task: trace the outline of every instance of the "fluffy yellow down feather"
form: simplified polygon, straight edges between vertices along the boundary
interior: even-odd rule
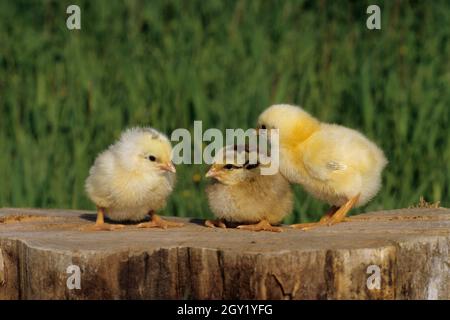
[[[256,231],[262,230],[278,232],[282,229],[271,225],[279,224],[285,216],[291,212],[293,204],[292,199],[293,198],[289,182],[280,174],[270,175],[261,175],[261,163],[251,164],[248,153],[244,150],[237,152],[237,156],[228,160],[217,159],[208,172],[206,177],[213,177],[216,181],[207,187],[206,191],[210,207],[213,212],[218,219],[217,221],[207,221],[206,225],[211,227],[215,226],[226,227],[225,221],[237,223],[250,223],[238,226],[238,228]],[[219,153],[219,159],[225,153],[233,151],[234,147],[227,147]],[[237,161],[238,157],[243,157],[243,161]]]
[[[381,174],[387,162],[382,150],[362,134],[357,131],[335,124],[322,123],[299,107],[290,105],[274,105],[263,111],[258,120],[258,129],[279,129],[280,145],[280,171],[290,182],[300,184],[313,196],[335,207],[321,221],[330,224],[341,222],[347,212],[351,207],[364,205],[377,194],[381,186]],[[340,219],[332,219],[333,215]],[[340,207],[341,211],[336,214]]]
[[[166,200],[173,190],[176,170],[171,161],[172,146],[166,136],[152,128],[133,128],[127,130],[121,135],[120,139],[97,157],[91,169],[85,184],[86,191],[90,199],[98,206],[98,218],[94,229],[103,230],[109,230],[122,227],[121,225],[107,226],[103,221],[103,214],[115,221],[136,221],[143,220],[148,214],[153,218],[152,222],[139,225],[141,227],[163,227],[172,226],[153,213],[166,205]]]

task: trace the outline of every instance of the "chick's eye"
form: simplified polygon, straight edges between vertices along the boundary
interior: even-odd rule
[[[249,164],[245,166],[245,169],[250,170],[251,170],[258,167],[260,165],[258,164]]]
[[[224,166],[224,169],[231,170],[233,167],[233,165],[229,164],[228,164]]]
[[[155,156],[151,155],[148,157],[149,160],[153,162],[156,161],[156,160]]]
[[[261,125],[261,129],[266,129],[266,125],[262,124],[264,125]]]

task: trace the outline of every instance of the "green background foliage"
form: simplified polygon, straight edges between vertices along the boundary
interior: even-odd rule
[[[169,134],[176,128],[193,129],[193,120],[203,120],[203,128],[246,128],[254,126],[258,114],[271,103],[297,103],[323,121],[338,123],[361,131],[383,148],[390,162],[384,174],[384,185],[378,196],[367,206],[354,212],[405,207],[416,202],[421,194],[429,201],[441,200],[443,205],[449,206],[450,158],[449,119],[450,107],[450,1],[265,1],[261,0],[107,1],[0,1],[0,206],[52,207],[94,209],[84,192],[84,181],[96,155],[116,139],[124,128],[139,125],[150,125]],[[178,169],[178,184],[164,213],[178,216],[211,217],[204,194],[206,165],[180,165]],[[295,212],[286,222],[317,219],[327,206],[305,194],[299,186],[295,186],[296,196]],[[66,27],[66,7],[77,3],[81,8],[82,31],[69,31]],[[366,8],[370,3],[381,6],[382,29],[371,31],[366,28]]]

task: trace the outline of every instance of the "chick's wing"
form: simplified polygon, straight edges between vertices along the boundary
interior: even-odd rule
[[[302,149],[302,158],[305,169],[309,175],[313,178],[324,181],[331,179],[336,174],[343,174],[347,171],[352,171],[361,165],[364,166],[366,150],[364,144],[356,131],[335,125],[327,125],[321,130],[309,138]]]

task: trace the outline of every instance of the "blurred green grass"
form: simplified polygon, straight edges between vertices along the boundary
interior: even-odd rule
[[[442,205],[449,206],[450,164],[449,114],[450,110],[450,1],[375,1],[382,9],[382,30],[372,32],[366,28],[366,7],[374,1],[264,1],[260,0],[222,1],[117,1],[0,1],[0,206],[94,209],[84,192],[84,181],[95,156],[117,138],[124,128],[137,125],[150,125],[168,133],[182,126],[192,130],[194,120],[203,120],[203,128],[245,128],[254,126],[257,115],[270,104],[281,102],[299,104],[323,121],[335,122],[360,130],[382,147],[390,162],[384,174],[384,185],[378,196],[367,206],[354,212],[405,207],[417,202],[421,194],[429,201],[441,200]],[[204,193],[204,165],[183,165],[178,168],[178,185],[164,213],[180,216],[210,217]],[[297,185],[295,214],[285,222],[317,219],[327,206],[308,196]],[[82,31],[69,31],[66,27],[66,7],[70,4],[79,4],[82,12]]]

